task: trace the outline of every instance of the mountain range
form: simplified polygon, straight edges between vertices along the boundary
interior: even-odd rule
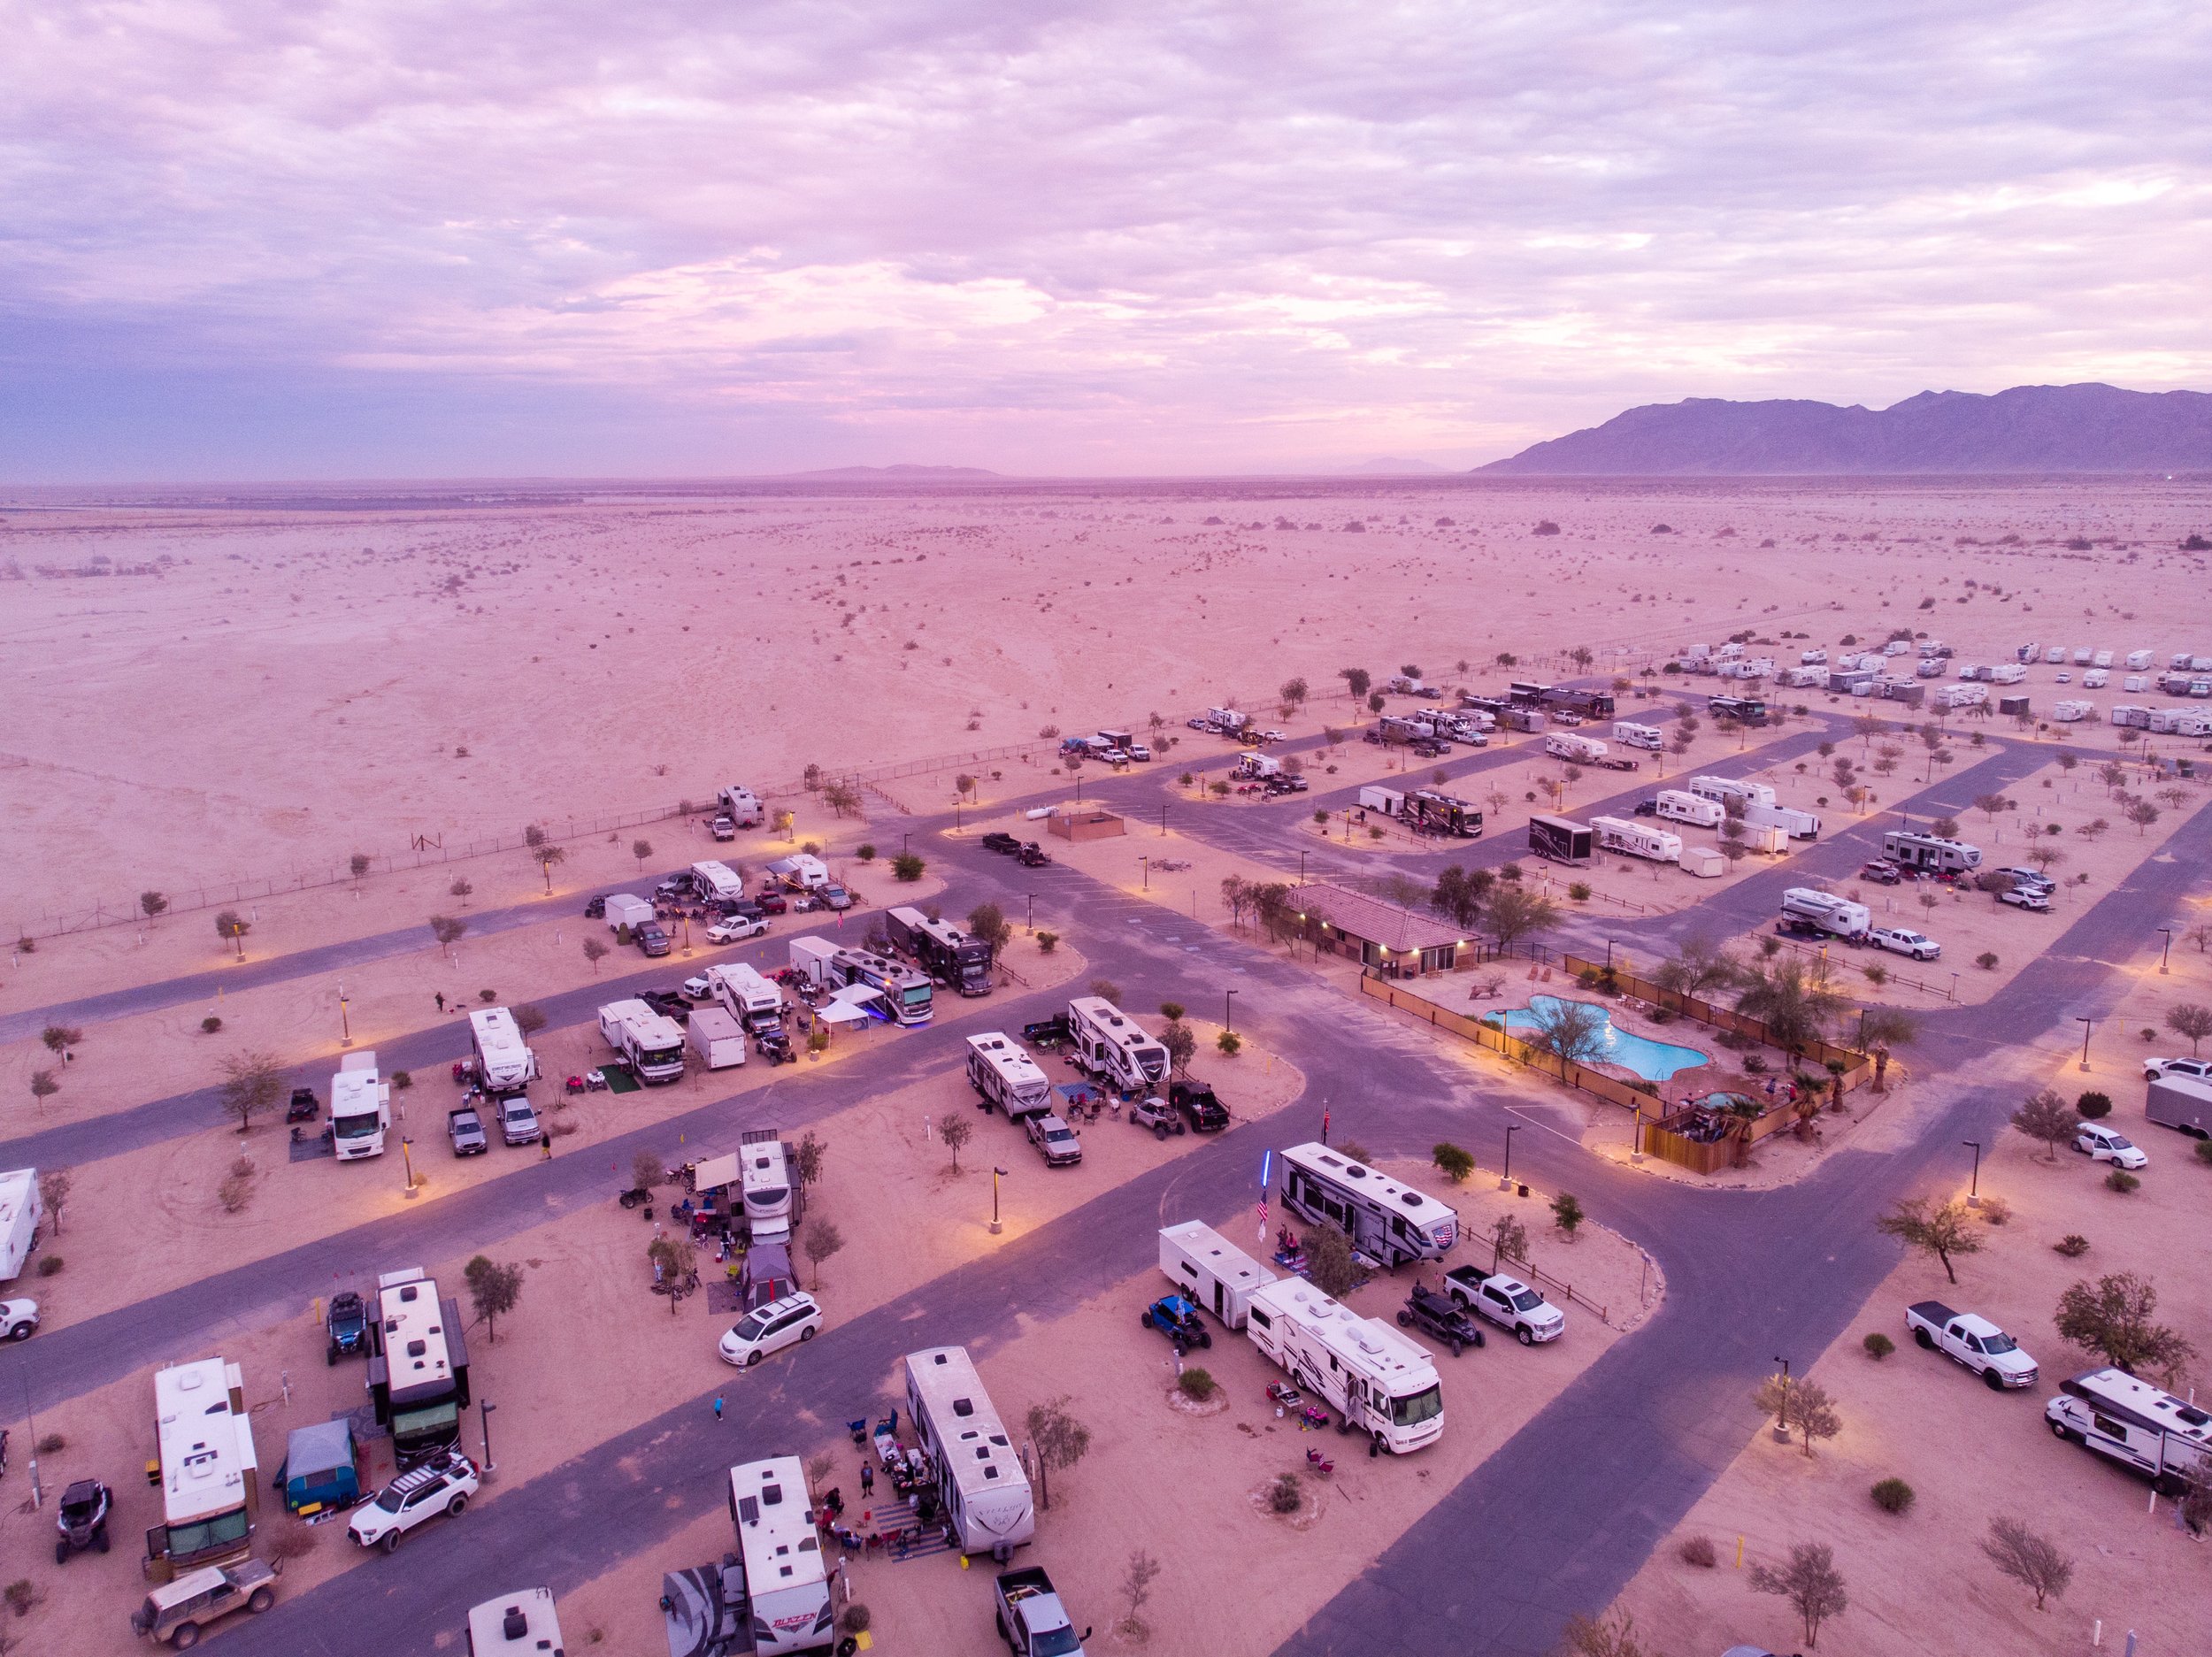
[[[2189,391],[2147,393],[2088,383],[2016,387],[1991,395],[1929,390],[1880,410],[1804,400],[1732,401],[1703,398],[1633,408],[1599,426],[1543,442],[1476,470],[1481,473],[1613,476],[2140,472],[2212,470],[2212,395]]]

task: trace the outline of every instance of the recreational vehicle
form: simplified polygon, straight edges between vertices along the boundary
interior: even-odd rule
[[[366,1385],[377,1423],[390,1430],[396,1462],[403,1469],[459,1441],[461,1412],[469,1405],[469,1361],[457,1300],[440,1298],[436,1284],[418,1267],[383,1274],[379,1279],[376,1317],[370,1325]]]
[[[2149,1477],[2157,1489],[2172,1495],[2212,1477],[2212,1415],[2127,1372],[2109,1368],[2085,1373],[2061,1383],[2061,1392],[2046,1405],[2046,1417],[2055,1434]]]
[[[1785,920],[1797,922],[1835,936],[1853,940],[1863,939],[1870,929],[1871,913],[1866,905],[1851,901],[1833,894],[1814,888],[1794,887],[1784,891],[1780,908]]]
[[[1319,1142],[1310,1142],[1284,1151],[1283,1201],[1290,1211],[1312,1223],[1329,1224],[1344,1232],[1356,1249],[1390,1268],[1404,1261],[1441,1258],[1459,1239],[1457,1213],[1442,1202],[1391,1179]]]
[[[749,1236],[753,1244],[787,1244],[798,1219],[799,1184],[792,1176],[790,1157],[778,1127],[743,1130],[741,1133],[739,1192]]]
[[[1960,840],[1901,830],[1893,830],[1885,832],[1882,856],[1904,869],[1939,874],[1962,873],[1978,867],[1983,857],[1980,848]]]
[[[1151,1093],[1165,1085],[1169,1062],[1168,1050],[1109,1001],[1096,995],[1071,1000],[1067,1016],[1075,1061],[1081,1069],[1124,1090]]]
[[[1570,732],[1556,732],[1547,734],[1544,751],[1549,756],[1578,764],[1601,764],[1606,760],[1609,749],[1604,742]]]
[[[987,1032],[968,1037],[967,1075],[987,1109],[997,1106],[1012,1120],[1051,1110],[1054,1101],[1053,1087],[1046,1073],[1018,1042],[1002,1032]]]
[[[895,1023],[905,1028],[929,1024],[933,1015],[932,981],[923,974],[884,956],[865,951],[840,951],[833,964],[848,985],[862,985],[881,993]]]
[[[1763,724],[1767,717],[1767,706],[1763,699],[1755,697],[1714,696],[1708,700],[1708,711],[1717,720],[1733,720],[1742,724],[1756,725]]]
[[[1748,827],[1778,829],[1789,838],[1806,840],[1817,839],[1822,821],[1816,813],[1772,804],[1746,803],[1742,819]]]
[[[838,958],[845,953],[841,947],[818,936],[808,935],[790,939],[788,946],[788,964],[792,973],[816,993],[828,993],[844,986],[848,980],[838,966]]]
[[[750,1627],[728,1651],[754,1656],[829,1650],[835,1644],[834,1613],[830,1580],[803,1466],[798,1457],[786,1455],[731,1467],[728,1477],[728,1502],[743,1579],[744,1610]]]
[[[1685,786],[1688,793],[1721,803],[1724,808],[1732,802],[1747,809],[1754,804],[1771,808],[1776,804],[1775,790],[1769,785],[1736,779],[1709,775],[1691,778]]]
[[[1655,809],[1657,817],[1700,827],[1717,828],[1725,817],[1725,809],[1719,801],[1681,790],[1667,789],[1657,794]]]
[[[766,865],[766,871],[788,890],[803,893],[818,891],[833,884],[829,869],[822,860],[810,853],[802,852],[774,861]]]
[[[741,828],[758,825],[764,819],[764,810],[761,801],[749,788],[732,784],[721,789],[718,795],[718,802],[722,815],[728,817],[734,825]]]
[[[1563,863],[1578,864],[1589,863],[1594,852],[1593,830],[1586,825],[1560,817],[1533,814],[1529,820],[1529,842],[1532,854]]]
[[[379,1078],[376,1054],[371,1049],[345,1055],[333,1079],[331,1090],[331,1116],[334,1156],[340,1160],[365,1159],[382,1155],[391,1123],[390,1085]]]
[[[1480,837],[1484,816],[1479,809],[1463,800],[1432,790],[1422,789],[1405,796],[1400,815],[1417,832],[1467,838]]]
[[[1172,1285],[1189,1300],[1211,1313],[1231,1330],[1244,1327],[1252,1294],[1278,1280],[1278,1274],[1244,1253],[1211,1228],[1196,1220],[1160,1228],[1160,1269]]]
[[[1403,810],[1407,796],[1403,791],[1379,786],[1364,786],[1360,788],[1357,797],[1357,806],[1363,810],[1375,810],[1394,817]]]
[[[468,1657],[561,1657],[564,1647],[552,1591],[543,1586],[511,1592],[471,1607],[467,1618]]]
[[[521,1093],[539,1075],[534,1055],[526,1044],[512,1013],[503,1006],[472,1010],[469,1016],[476,1077],[486,1093],[495,1098]]]
[[[718,904],[733,903],[743,899],[745,895],[742,882],[735,872],[721,861],[709,860],[693,863],[689,867],[695,891],[703,901]]]
[[[995,952],[989,941],[941,920],[932,920],[920,910],[902,905],[887,914],[886,932],[894,949],[909,957],[936,981],[969,997],[990,993]]]
[[[602,1006],[597,1014],[603,1038],[641,1084],[657,1085],[680,1080],[686,1064],[683,1029],[639,1000],[627,999]]]
[[[2136,650],[2126,654],[2123,664],[2128,671],[2134,672],[2148,670],[2153,664],[2153,652],[2147,650]]]
[[[1444,1411],[1440,1384],[1430,1354],[1386,1321],[1362,1317],[1301,1278],[1289,1278],[1264,1286],[1249,1296],[1246,1333],[1263,1355],[1289,1374],[1294,1385],[1318,1394],[1342,1415],[1344,1428],[1367,1435],[1371,1454],[1412,1453],[1440,1437]]]
[[[2094,704],[2085,700],[2068,699],[2055,702],[2051,709],[2052,720],[2058,723],[2078,723],[2093,717],[2095,711]]]
[[[754,1035],[780,1028],[785,1001],[781,990],[749,964],[740,963],[710,966],[704,974],[713,997],[722,1009]]]
[[[234,1563],[248,1557],[258,1506],[257,1460],[240,1366],[216,1357],[160,1369],[154,1378],[162,1523],[147,1530],[143,1575],[155,1583],[167,1583],[181,1571]]]
[[[1030,1484],[1020,1461],[964,1346],[924,1349],[906,1355],[908,1407],[923,1446],[932,1458],[941,1502],[956,1548],[964,1554],[990,1553],[1002,1560],[1033,1537],[1036,1523]]]
[[[1637,820],[1594,815],[1588,823],[1596,838],[1596,845],[1601,849],[1660,863],[1674,863],[1679,862],[1683,842],[1678,835]]]
[[[1613,739],[1623,745],[1655,752],[1661,750],[1664,744],[1664,738],[1659,727],[1617,720],[1612,727]]]
[[[43,1216],[36,1169],[25,1169],[0,1174],[0,1281],[9,1281],[20,1275],[38,1241]]]

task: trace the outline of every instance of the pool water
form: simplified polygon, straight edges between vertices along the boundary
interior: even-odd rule
[[[1696,1049],[1659,1042],[1618,1029],[1611,1024],[1609,1009],[1594,1002],[1565,1002],[1556,997],[1535,995],[1528,1007],[1485,1015],[1486,1019],[1502,1018],[1509,1032],[1523,1031],[1540,1024],[1540,1015],[1553,1015],[1553,1009],[1563,1005],[1586,1006],[1597,1012],[1601,1022],[1594,1060],[1621,1066],[1647,1081],[1664,1081],[1678,1072],[1709,1063],[1709,1055]]]

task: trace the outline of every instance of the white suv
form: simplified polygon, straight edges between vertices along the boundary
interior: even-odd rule
[[[405,1532],[437,1515],[459,1516],[480,1486],[478,1469],[467,1455],[450,1448],[401,1475],[371,1502],[357,1508],[347,1528],[352,1541],[365,1547],[380,1546],[387,1553],[396,1550]]]
[[[2147,1164],[2147,1154],[2117,1132],[2093,1123],[2084,1122],[2080,1126],[2074,1141],[2074,1148],[2098,1162],[2110,1162],[2119,1169],[2129,1170],[2139,1170]]]
[[[19,1341],[27,1339],[38,1328],[41,1319],[40,1307],[36,1300],[28,1298],[0,1300],[0,1339]]]
[[[750,1311],[721,1339],[718,1350],[722,1360],[737,1367],[751,1367],[781,1347],[811,1339],[822,1324],[821,1311],[812,1295],[801,1292],[781,1298]]]
[[[1869,935],[1871,941],[1884,949],[1924,961],[1931,961],[1940,957],[1940,945],[1909,928],[1878,928],[1871,931]]]

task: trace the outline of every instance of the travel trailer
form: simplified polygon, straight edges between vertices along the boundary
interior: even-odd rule
[[[1344,1232],[1356,1249],[1392,1269],[1402,1262],[1441,1258],[1459,1239],[1457,1213],[1443,1202],[1402,1185],[1317,1141],[1283,1151],[1284,1178],[1282,1194],[1285,1208],[1311,1223],[1329,1224]]]
[[[731,1467],[728,1476],[728,1501],[742,1578],[746,1632],[725,1650],[726,1657],[757,1657],[829,1650],[836,1640],[831,1582],[803,1465],[798,1457],[786,1454]]]
[[[1853,940],[1864,938],[1872,925],[1869,907],[1816,888],[1793,887],[1784,891],[1780,909],[1785,919],[1802,923],[1826,933]]]
[[[475,1009],[469,1014],[476,1078],[488,1095],[498,1097],[523,1092],[538,1073],[534,1055],[525,1040],[512,1013],[503,1006]]]
[[[1725,817],[1725,809],[1719,801],[1680,790],[1661,790],[1656,797],[1655,809],[1659,817],[1707,828],[1717,828]]]
[[[964,1346],[944,1346],[917,1351],[906,1356],[908,1409],[938,1478],[938,1494],[956,1548],[964,1555],[987,1552],[1002,1560],[1034,1536],[1035,1515],[1030,1484],[1020,1460]]]
[[[1010,1037],[1000,1032],[986,1032],[967,1037],[967,1073],[972,1085],[987,1109],[995,1106],[1013,1120],[1051,1111],[1054,1101],[1052,1082],[1029,1053]]]
[[[1884,834],[1883,856],[1904,869],[1940,874],[1965,872],[1979,866],[1983,856],[1980,848],[1960,840],[1894,829]]]
[[[1599,848],[1658,863],[1678,863],[1683,844],[1680,836],[1638,820],[1596,816],[1588,820]]]
[[[1099,996],[1087,996],[1071,1001],[1067,1014],[1074,1059],[1080,1069],[1124,1090],[1151,1093],[1165,1085],[1169,1059],[1168,1050],[1112,1003]]]

